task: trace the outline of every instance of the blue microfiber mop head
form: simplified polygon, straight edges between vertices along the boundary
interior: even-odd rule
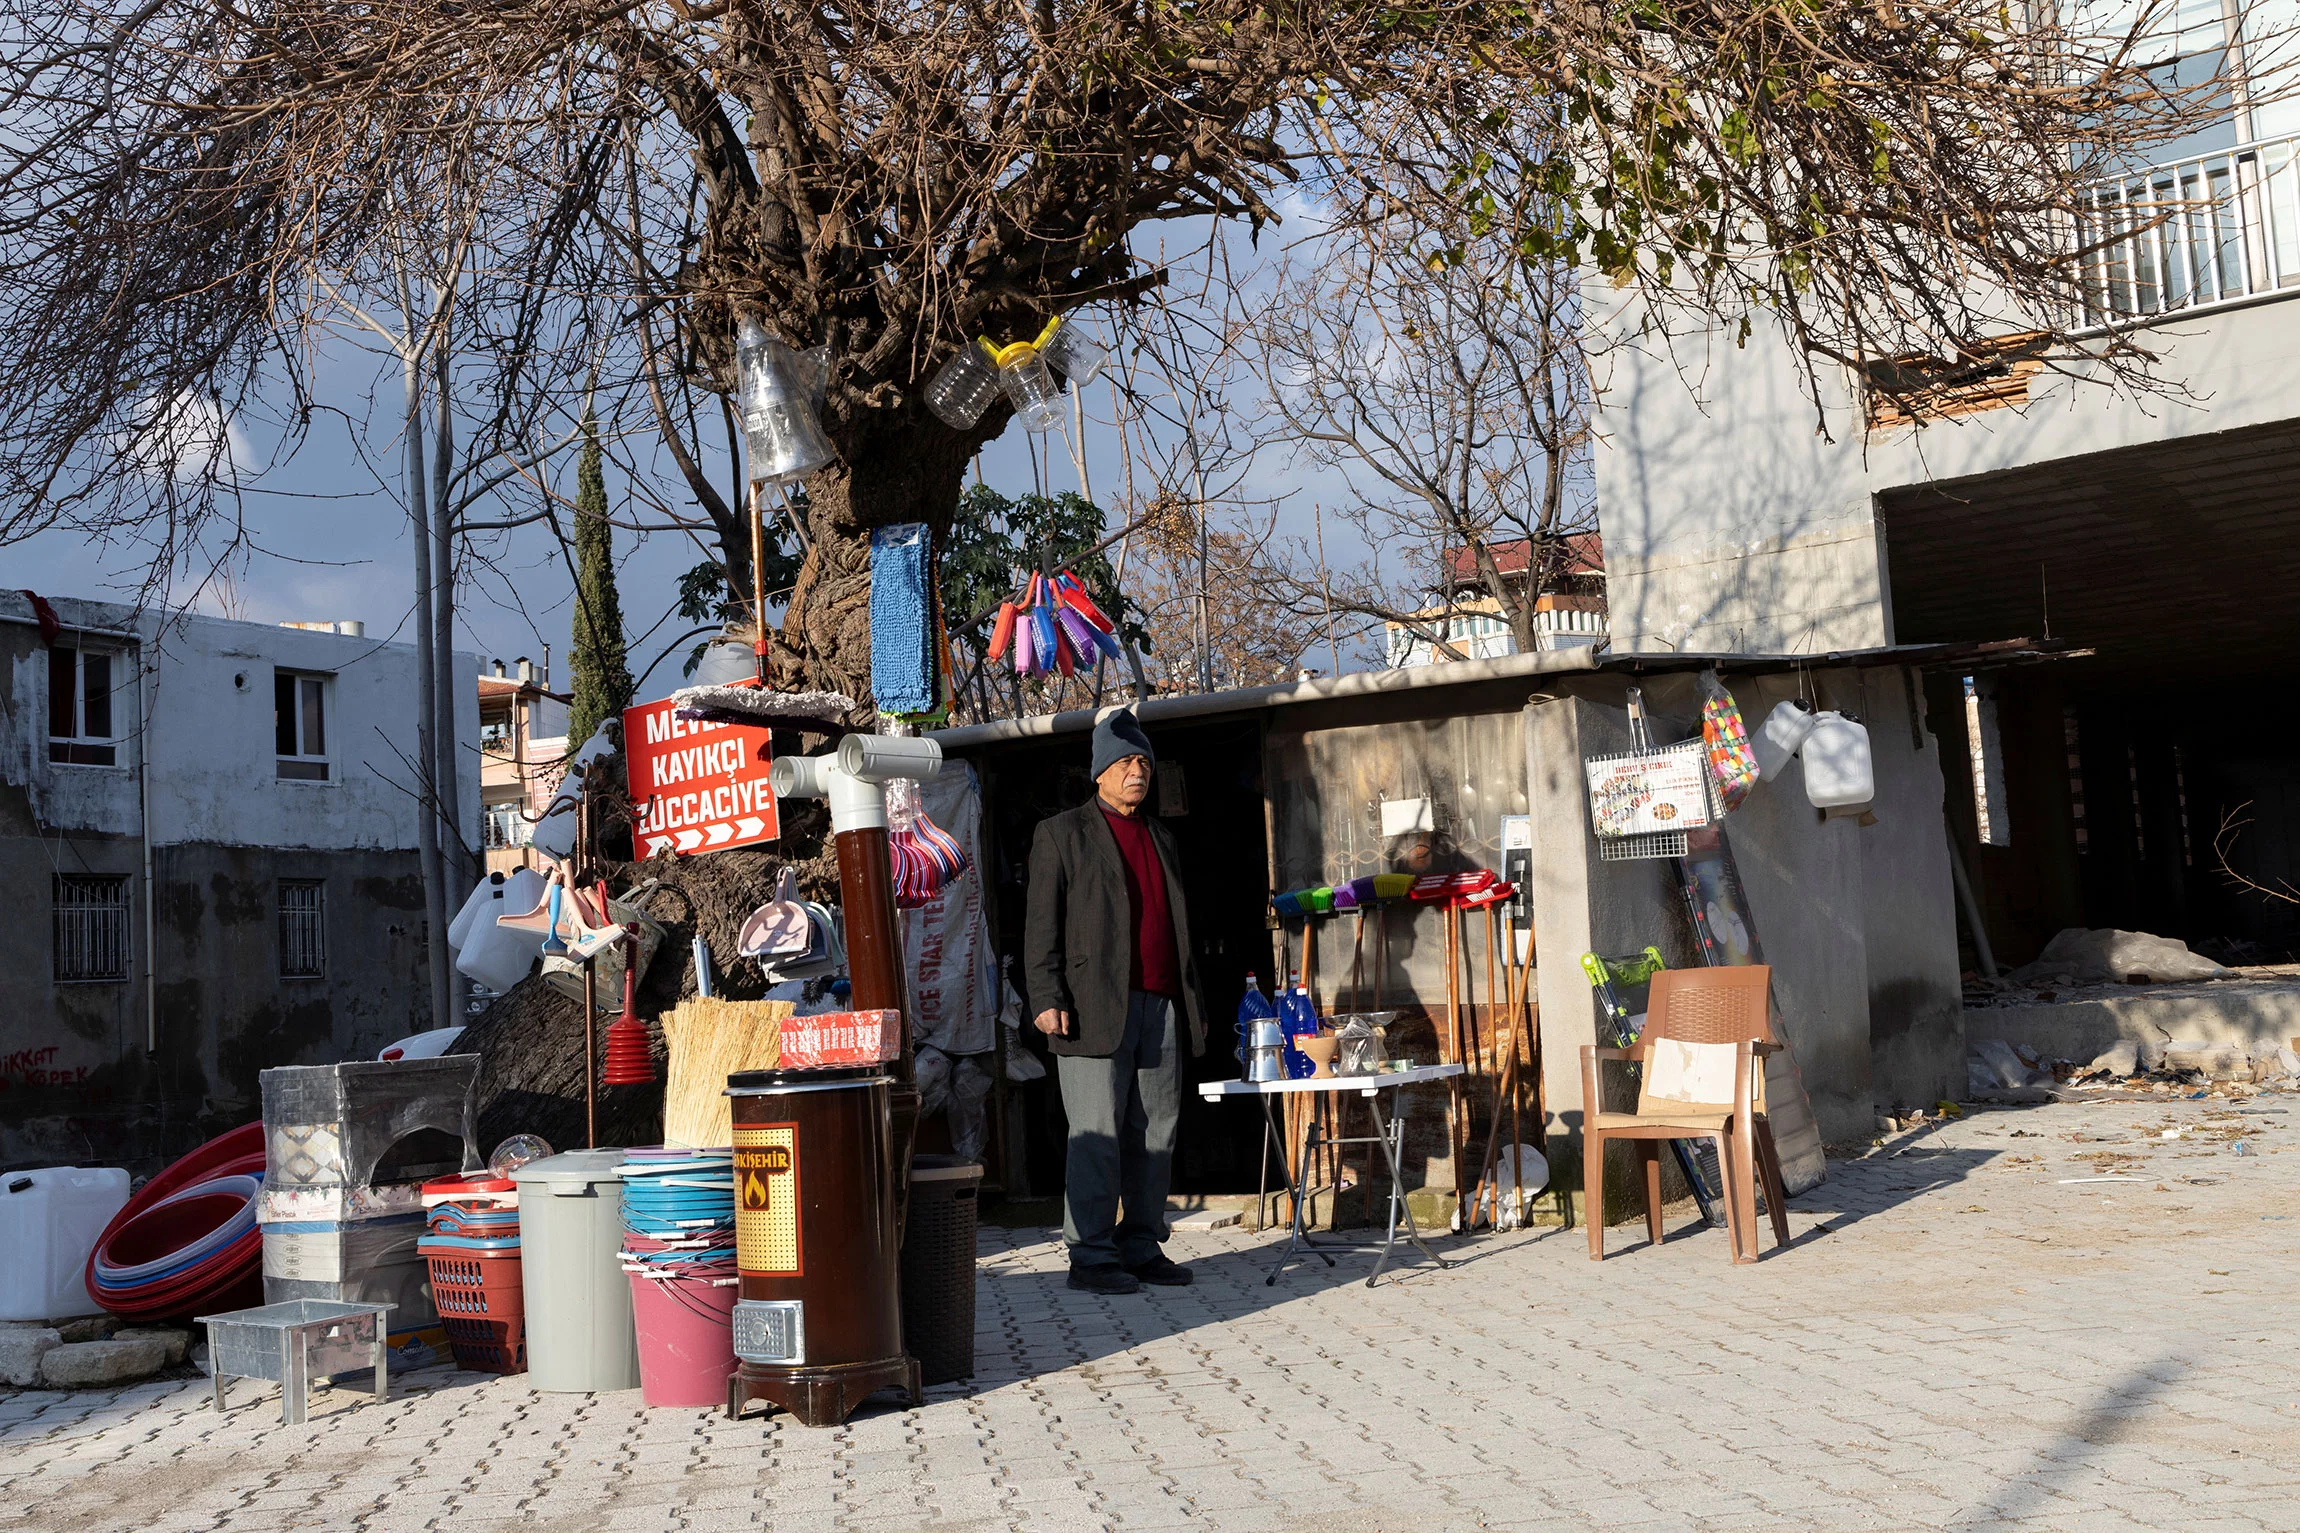
[[[933,710],[938,702],[931,614],[933,571],[931,540],[925,524],[911,523],[873,529],[871,544],[870,624],[872,645],[872,688],[877,709],[890,714],[923,713]]]

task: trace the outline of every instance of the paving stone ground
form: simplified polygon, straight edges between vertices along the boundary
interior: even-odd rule
[[[1753,1267],[1727,1264],[1722,1234],[1679,1223],[1659,1250],[1633,1225],[1611,1231],[1609,1260],[1592,1264],[1579,1228],[1446,1242],[1463,1260],[1445,1273],[1418,1263],[1369,1292],[1363,1256],[1262,1281],[1270,1237],[1222,1230],[1177,1237],[1198,1285],[1109,1300],[1066,1292],[1060,1241],[1041,1231],[985,1231],[980,1266],[978,1376],[911,1409],[876,1405],[839,1430],[641,1407],[638,1394],[536,1395],[522,1383],[436,1369],[405,1375],[384,1407],[352,1388],[315,1394],[310,1424],[282,1428],[268,1387],[240,1383],[227,1417],[205,1409],[205,1384],[166,1383],[88,1393],[0,1393],[0,1528],[55,1533],[259,1533],[289,1529],[476,1533],[1203,1528],[1228,1533],[1482,1529],[2300,1528],[2300,1382],[2293,1323],[2300,1289],[2300,1108],[2257,1102],[2112,1103],[1992,1112],[1895,1140],[1792,1203],[1793,1246]]]

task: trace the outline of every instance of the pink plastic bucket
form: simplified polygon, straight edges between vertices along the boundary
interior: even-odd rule
[[[724,1406],[728,1377],[736,1367],[731,1341],[731,1313],[739,1291],[735,1285],[719,1286],[687,1279],[665,1279],[636,1275],[630,1277],[643,1400],[647,1408]]]

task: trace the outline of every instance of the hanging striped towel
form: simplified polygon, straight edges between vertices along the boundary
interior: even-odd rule
[[[870,624],[872,644],[872,688],[877,709],[888,714],[923,713],[935,708],[937,700],[931,616],[933,571],[931,538],[925,524],[911,523],[873,529],[871,544]]]

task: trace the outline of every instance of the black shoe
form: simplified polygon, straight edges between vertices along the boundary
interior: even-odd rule
[[[1141,1285],[1137,1278],[1116,1265],[1071,1266],[1068,1277],[1068,1285],[1071,1289],[1106,1295],[1124,1295],[1139,1292]]]
[[[1140,1283],[1161,1286],[1189,1286],[1194,1280],[1190,1270],[1160,1254],[1125,1270]]]

